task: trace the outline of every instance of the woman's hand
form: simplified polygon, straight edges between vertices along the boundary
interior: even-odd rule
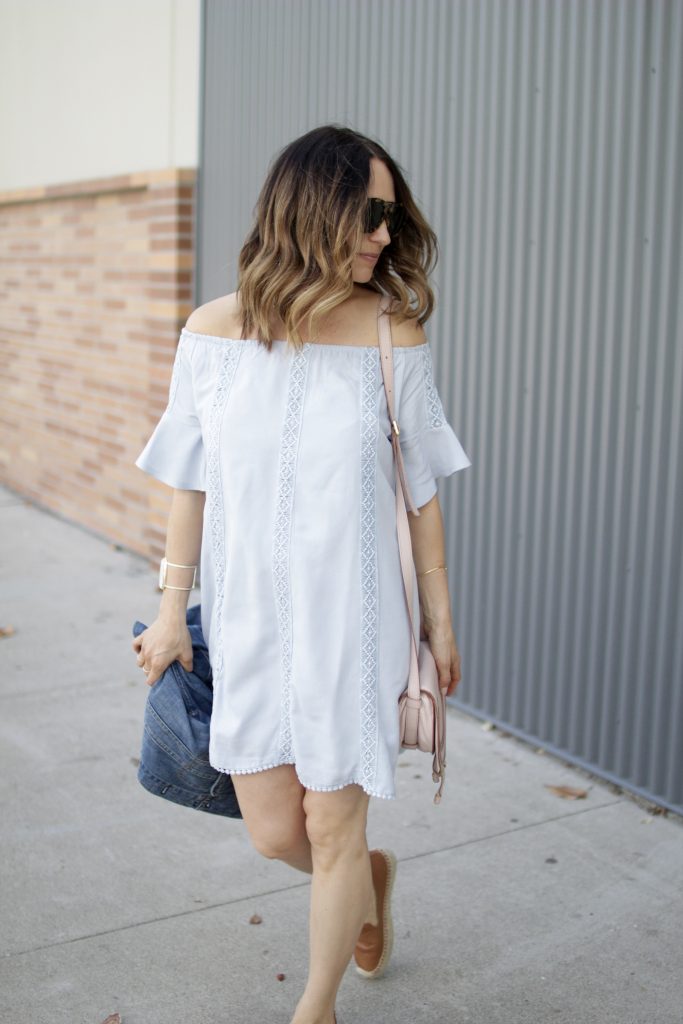
[[[138,652],[137,663],[146,673],[146,682],[150,687],[161,677],[166,669],[174,660],[178,660],[187,671],[191,671],[193,666],[193,652],[190,632],[184,619],[159,617],[145,630],[132,640],[132,648]]]
[[[428,640],[431,651],[436,663],[439,676],[439,683],[441,688],[447,687],[446,696],[450,696],[455,690],[461,679],[460,657],[451,625],[433,626],[422,625],[421,636],[424,632],[424,638]]]

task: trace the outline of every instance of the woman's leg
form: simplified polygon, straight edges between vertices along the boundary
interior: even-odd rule
[[[351,957],[370,904],[374,898],[370,861],[366,837],[367,814],[369,797],[359,785],[353,784],[336,791],[320,792],[306,790],[303,801],[307,833],[311,843],[313,870],[311,890],[309,958],[309,974],[305,990],[296,1008],[291,1024],[332,1024],[336,994]]]
[[[244,823],[254,848],[265,857],[281,860],[295,868],[310,874],[313,870],[310,841],[306,831],[306,821],[303,803],[305,789],[299,781],[293,765],[287,764],[259,772],[233,775],[232,778]]]
[[[261,772],[232,776],[245,825],[253,845],[263,856],[279,859],[304,872],[313,873],[309,930],[310,963],[307,985],[296,1009],[292,1024],[332,1024],[336,994],[364,922],[377,920],[366,832],[369,796],[355,783],[338,791],[318,792],[303,789],[293,765],[284,765]]]

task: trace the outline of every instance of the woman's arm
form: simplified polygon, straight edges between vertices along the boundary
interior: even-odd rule
[[[435,567],[445,565],[445,543],[443,521],[438,495],[436,493],[433,498],[419,509],[419,516],[408,513],[414,563],[416,568],[422,625],[438,668],[441,687],[447,686],[447,696],[452,694],[461,678],[460,659],[452,629],[451,610],[447,573],[441,570],[422,576],[418,574]]]
[[[174,660],[179,660],[186,670],[191,671],[193,666],[193,656],[191,638],[186,619],[187,608],[190,590],[163,589],[157,620],[132,641],[133,649],[138,652],[137,664],[149,670],[145,680],[151,687]],[[200,555],[205,495],[203,491],[174,489],[167,527],[165,553],[168,561],[186,566],[198,565]],[[193,570],[168,566],[166,581],[170,587],[188,587],[192,584]]]
[[[202,491],[174,489],[167,527],[165,554],[168,561],[180,565],[198,566],[201,550],[203,516],[206,494]],[[159,617],[170,620],[179,618],[185,623],[190,591],[182,590],[164,589],[160,600]],[[168,566],[166,580],[170,587],[188,587],[192,582],[193,574],[192,570]]]

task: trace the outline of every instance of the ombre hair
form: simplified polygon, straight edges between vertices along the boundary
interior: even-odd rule
[[[427,278],[438,261],[438,239],[416,204],[399,166],[379,143],[349,128],[334,124],[317,127],[291,142],[273,159],[254,209],[255,222],[239,253],[237,291],[242,321],[242,339],[255,337],[271,349],[270,324],[276,318],[286,326],[287,338],[296,349],[302,345],[301,327],[309,326],[313,338],[321,319],[353,294],[352,264],[364,241],[366,208],[372,156],[384,162],[393,177],[396,201],[405,207],[405,223],[381,252],[371,279],[363,286],[389,295],[394,299],[392,313],[399,322],[412,318],[424,325],[434,310],[434,294]]]

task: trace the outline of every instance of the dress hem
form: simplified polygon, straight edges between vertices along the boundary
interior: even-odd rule
[[[325,786],[309,783],[300,777],[298,769],[296,773],[302,785],[309,790],[319,792],[337,791],[351,784],[359,784],[368,795],[378,798],[387,799],[396,799],[396,793],[381,793],[372,789],[359,779],[353,777],[339,784]],[[228,768],[212,764],[213,768],[219,772],[232,775],[253,774],[286,764],[293,764],[296,770],[296,762],[284,760],[252,768]]]

